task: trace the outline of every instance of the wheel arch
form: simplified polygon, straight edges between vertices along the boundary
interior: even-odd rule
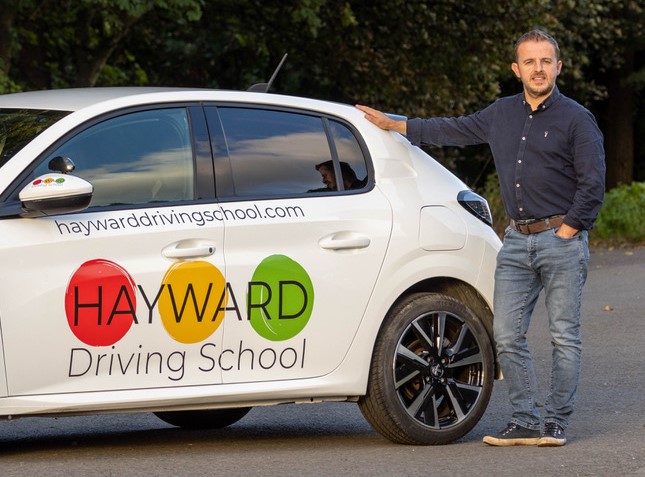
[[[442,444],[454,441],[472,430],[483,414],[490,398],[494,379],[499,377],[494,349],[490,338],[492,331],[492,313],[485,300],[468,284],[457,279],[440,277],[423,280],[409,287],[394,300],[378,330],[376,343],[372,354],[367,391],[358,400],[359,408],[369,423],[382,435],[397,443],[417,445]],[[466,326],[470,329],[467,339],[463,331]]]
[[[388,313],[402,301],[410,295],[416,293],[441,293],[456,299],[468,306],[482,321],[494,350],[495,350],[495,344],[493,332],[493,312],[487,302],[477,290],[469,284],[456,278],[448,277],[433,277],[421,281],[411,286],[402,293],[399,296],[391,305]],[[495,374],[497,379],[501,378],[499,363],[495,352]],[[383,320],[377,334],[381,332],[385,320]]]

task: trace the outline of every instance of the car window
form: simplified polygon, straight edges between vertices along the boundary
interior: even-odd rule
[[[365,159],[363,153],[357,140],[353,133],[344,125],[335,121],[329,121],[329,128],[340,164],[344,189],[359,189],[365,187],[367,180],[367,171]]]
[[[49,155],[36,171],[36,176],[48,172],[48,161],[57,156],[65,156],[71,158],[76,166],[74,174],[92,183],[94,191],[90,207],[124,204],[140,204],[173,201],[192,200],[194,196],[193,152],[186,110],[182,108],[172,108],[131,113],[106,120],[81,132]]]
[[[231,194],[238,197],[270,197],[300,195],[322,192],[333,192],[364,187],[367,174],[365,160],[357,141],[349,129],[343,125],[321,117],[294,112],[244,108],[221,107],[217,109],[225,138],[225,145],[230,163]],[[209,121],[213,121],[213,109],[209,113]],[[342,173],[344,181],[338,180]]]
[[[230,160],[234,194],[238,196],[273,196],[299,194],[318,188],[322,185],[320,173],[316,170],[316,165],[332,159],[328,142],[321,119],[317,117],[278,111],[238,108],[218,108]]]

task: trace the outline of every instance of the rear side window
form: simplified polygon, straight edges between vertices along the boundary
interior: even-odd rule
[[[95,187],[90,207],[116,205],[140,204],[188,200],[194,199],[194,177],[193,152],[187,115],[184,108],[166,109],[135,112],[106,120],[79,133],[47,157],[36,171],[36,175],[46,174],[49,160],[57,156],[71,157],[76,166],[73,174],[89,181]]]
[[[332,193],[352,189],[359,189],[365,187],[367,172],[364,157],[356,139],[348,128],[341,124],[321,117],[285,111],[226,107],[219,107],[218,112],[225,139],[225,147],[230,163],[230,193],[237,197],[272,197]],[[214,120],[212,109],[208,121]],[[341,181],[341,176],[350,178]]]
[[[365,187],[367,180],[367,171],[365,159],[362,151],[355,137],[347,127],[335,121],[329,121],[329,128],[335,150],[339,159],[341,172],[343,179],[343,185],[345,190],[352,189],[359,189]]]

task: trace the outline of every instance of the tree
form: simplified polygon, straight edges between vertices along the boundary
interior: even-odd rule
[[[554,0],[542,2],[542,21],[551,28],[558,39],[565,54],[565,63],[563,83],[573,96],[587,104],[596,106],[596,112],[605,137],[608,190],[620,184],[631,184],[634,178],[635,164],[635,150],[645,151],[642,138],[640,145],[635,143],[636,106],[645,88],[645,63],[641,57],[645,52],[645,32],[642,27],[645,22],[645,5],[641,2],[629,0]]]
[[[351,103],[361,102],[411,116],[467,113],[492,101],[500,94],[500,77],[512,77],[510,65],[514,40],[520,32],[517,26],[526,22],[532,12],[518,7],[524,2],[512,1],[503,6],[492,0],[468,3],[454,0],[429,3],[398,0],[366,2],[334,0],[287,0],[278,3],[252,0],[221,1],[205,3],[201,23],[190,30],[162,27],[172,20],[161,10],[154,14],[156,28],[137,28],[128,44],[153,83],[177,85],[245,89],[253,83],[267,80],[285,52],[289,59],[275,82],[274,91]],[[444,149],[434,151],[445,163],[459,167],[463,162],[480,163],[478,152],[486,153],[485,149],[462,151]],[[164,51],[163,60],[145,53],[150,44],[155,51]],[[467,175],[478,177],[481,165]]]
[[[100,75],[105,71],[107,62],[133,28],[145,15],[156,9],[171,11],[176,16],[196,20],[201,13],[202,0],[66,0],[60,1],[40,0],[25,0],[21,1],[1,0],[0,24],[3,29],[0,35],[0,57],[2,61],[0,73],[6,78],[11,68],[20,71],[15,82],[29,89],[92,86],[96,84]]]
[[[645,107],[645,34],[641,26],[645,21],[645,6],[636,0],[505,0],[412,2],[405,0],[273,0],[0,0],[0,92],[72,86],[155,85],[245,89],[253,83],[267,81],[285,52],[289,56],[271,91],[346,102],[360,102],[410,116],[455,115],[471,113],[501,96],[522,91],[510,69],[515,39],[533,26],[541,26],[557,38],[563,52],[564,69],[558,83],[564,93],[580,101],[597,115],[607,143],[608,185],[631,182],[635,170],[645,174],[645,134],[636,134],[633,127],[645,128],[639,114]],[[485,148],[432,150],[434,154],[472,185],[483,185],[491,153]]]
[[[0,0],[0,93],[10,92],[17,90],[16,86],[10,81],[9,76],[11,65],[13,42],[12,28],[19,8],[19,2],[8,0]]]

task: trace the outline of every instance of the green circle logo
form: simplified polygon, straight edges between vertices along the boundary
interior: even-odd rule
[[[308,274],[302,266],[287,256],[281,255],[273,255],[266,258],[258,265],[248,286],[247,301],[248,316],[253,329],[261,336],[272,341],[281,341],[290,339],[302,331],[308,322],[312,312],[314,299],[314,292],[312,283]]]

